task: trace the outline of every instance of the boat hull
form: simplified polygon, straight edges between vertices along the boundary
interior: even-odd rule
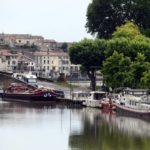
[[[144,110],[146,111],[142,110],[138,110],[126,107],[123,105],[116,104],[115,106],[117,114],[126,116],[137,117],[145,120],[150,121],[150,111]]]
[[[11,94],[7,93],[4,93],[3,96],[3,100],[6,101],[27,101],[31,102],[38,101],[54,101],[56,100],[56,96],[51,94],[52,93],[46,92],[40,92],[42,93],[32,94],[23,94],[19,93],[21,94],[16,93],[18,94],[13,93],[15,94],[9,93]]]

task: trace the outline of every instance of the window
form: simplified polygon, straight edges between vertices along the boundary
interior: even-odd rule
[[[16,63],[16,61],[12,61],[12,64],[15,65]]]
[[[44,72],[46,67],[44,65],[43,70]]]
[[[78,67],[76,65],[75,67],[75,71],[78,71]]]
[[[26,44],[29,45],[31,43],[28,41],[26,41]]]

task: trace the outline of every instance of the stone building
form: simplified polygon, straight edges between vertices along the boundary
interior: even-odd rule
[[[10,46],[11,47],[21,46],[25,45],[28,46],[35,45],[39,48],[42,48],[42,46],[44,39],[42,36],[33,36],[29,34],[6,34],[2,33],[1,35],[0,33],[0,44],[6,44]]]
[[[16,53],[14,54],[7,50],[1,50],[0,53],[0,71],[18,72],[31,71],[32,71],[36,70],[35,65],[36,67],[35,63],[36,62],[32,59],[26,56],[21,53]]]
[[[68,53],[57,51],[41,51],[39,52],[35,52],[34,57],[35,55],[35,61],[37,66],[36,67],[38,68],[39,76],[47,78],[58,78],[58,77],[60,74],[61,73],[65,74],[65,76],[70,76],[70,73],[74,73],[75,71],[79,73],[80,67],[80,65],[75,65],[71,64]]]

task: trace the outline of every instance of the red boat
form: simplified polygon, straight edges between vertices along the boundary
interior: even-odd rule
[[[8,101],[27,101],[31,102],[38,101],[55,101],[56,99],[56,95],[54,91],[46,89],[43,88],[43,89],[30,88],[24,85],[16,83],[13,83],[4,91],[3,96],[3,100]]]

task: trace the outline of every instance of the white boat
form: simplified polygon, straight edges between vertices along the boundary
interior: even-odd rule
[[[139,117],[143,119],[150,120],[150,104],[146,103],[143,101],[142,101],[141,97],[137,97],[132,95],[125,95],[121,97],[119,101],[121,103],[119,104],[120,103],[116,104],[118,103],[115,104],[116,108],[116,111],[120,114],[136,117]]]
[[[24,74],[21,73],[14,73],[13,72],[12,77],[17,79],[20,80],[22,79],[22,75]]]
[[[88,91],[74,91],[72,94],[72,101],[77,102],[83,102],[88,99],[89,95],[90,97],[90,92]]]
[[[11,76],[13,77],[23,82],[24,82],[29,85],[36,86],[37,84],[37,79],[36,75],[34,75],[30,72],[28,73],[15,73]]]
[[[34,75],[30,73],[26,74],[26,73],[22,75],[22,80],[29,85],[36,86],[37,84],[37,79],[36,75]]]
[[[102,103],[106,101],[110,101],[109,100],[107,97],[107,93],[102,91],[92,91],[91,93],[90,91],[90,96],[86,97],[88,98],[83,101],[83,105],[89,107],[102,108]]]

